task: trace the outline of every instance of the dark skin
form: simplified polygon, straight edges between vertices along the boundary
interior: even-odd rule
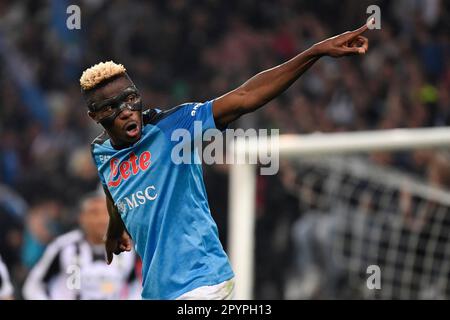
[[[243,115],[255,111],[282,93],[288,88],[321,57],[326,56],[337,58],[346,56],[363,55],[367,52],[369,45],[368,39],[361,35],[368,29],[368,24],[374,24],[373,20],[356,30],[347,32],[320,42],[288,61],[271,69],[259,73],[237,88],[216,99],[213,105],[213,113],[215,121],[218,127],[225,127]],[[142,128],[142,112],[124,109],[114,120],[112,124],[104,127],[110,138],[114,147],[118,149],[128,147],[140,139]],[[131,239],[110,196],[107,191],[107,202],[110,215],[110,220],[105,244],[108,264],[113,260],[113,254],[131,250]],[[99,103],[105,100],[118,95],[133,83],[127,77],[122,76],[86,94],[87,101]],[[96,113],[89,111],[89,115],[93,120],[97,121]],[[138,128],[130,131],[130,123],[136,124]]]
[[[140,131],[142,127],[142,115],[140,111],[132,111],[125,108],[114,120],[111,126],[103,125],[104,128],[111,139],[113,146],[118,149],[126,147],[140,139]],[[125,89],[133,85],[129,77],[121,76],[95,90],[85,93],[85,97],[88,104],[97,102],[97,103],[116,96],[120,94]],[[97,113],[90,111],[87,113],[93,120],[98,121]],[[131,134],[127,128],[132,124],[136,124],[136,131]],[[124,98],[131,100],[133,99],[132,95]]]

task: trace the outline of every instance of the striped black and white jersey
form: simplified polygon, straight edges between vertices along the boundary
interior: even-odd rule
[[[12,298],[13,294],[13,287],[11,283],[8,271],[6,266],[0,256],[0,299],[3,299]]]
[[[111,265],[107,265],[105,258],[105,250],[103,245],[94,246],[87,242],[81,230],[75,230],[56,238],[46,249],[42,257],[30,272],[24,284],[23,291],[24,298],[29,300],[66,299],[71,300],[80,299],[85,300],[133,299],[137,296],[130,296],[130,289],[136,287],[136,255],[134,251],[122,253],[114,257]]]

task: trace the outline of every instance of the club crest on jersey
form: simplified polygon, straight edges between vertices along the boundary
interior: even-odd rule
[[[110,174],[108,182],[108,187],[116,187],[120,185],[123,181],[128,179],[131,175],[135,175],[142,171],[146,171],[150,167],[151,163],[151,154],[148,150],[137,156],[133,151],[130,155],[128,160],[122,161],[114,157],[110,159]]]

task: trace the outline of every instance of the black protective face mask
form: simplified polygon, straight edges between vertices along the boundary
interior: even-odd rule
[[[106,127],[111,127],[116,117],[126,108],[132,111],[141,111],[143,107],[142,104],[142,100],[136,87],[134,86],[130,86],[122,91],[121,93],[116,96],[102,101],[98,103],[93,103],[89,104],[89,110],[95,113],[97,117],[97,122],[101,124]],[[134,97],[131,101],[127,101],[130,97]]]

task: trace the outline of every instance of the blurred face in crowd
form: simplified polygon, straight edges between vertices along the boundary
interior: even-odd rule
[[[142,103],[140,95],[133,83],[127,76],[123,75],[113,79],[85,94],[89,110],[89,116],[104,127],[116,148],[121,148],[126,147],[134,143],[140,139],[142,128]]]
[[[104,197],[88,198],[82,205],[79,220],[80,225],[86,235],[87,240],[93,244],[99,244],[103,243],[103,239],[106,233],[108,225],[109,219],[108,211],[107,210],[106,201]]]

